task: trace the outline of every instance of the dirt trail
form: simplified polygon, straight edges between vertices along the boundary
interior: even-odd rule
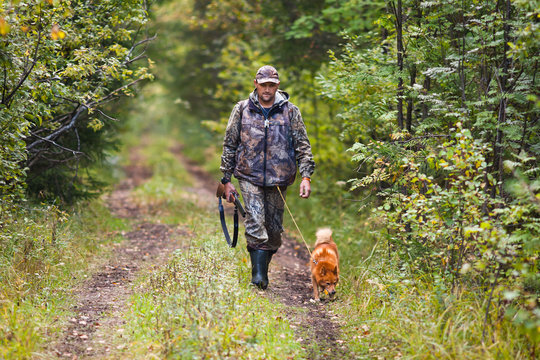
[[[103,358],[112,350],[105,331],[115,328],[121,331],[122,319],[122,313],[126,306],[126,302],[132,291],[132,283],[139,271],[160,264],[174,250],[175,246],[170,240],[172,233],[176,230],[162,224],[149,223],[142,220],[144,212],[140,205],[134,203],[130,198],[131,190],[142,183],[153,175],[150,170],[137,164],[141,163],[140,153],[135,149],[131,153],[129,166],[125,167],[126,177],[107,198],[107,204],[115,216],[140,221],[134,225],[131,231],[122,233],[126,240],[117,246],[114,252],[114,256],[76,290],[77,303],[72,310],[76,314],[65,329],[61,340],[52,346],[52,350],[58,357],[71,359],[86,358]]]

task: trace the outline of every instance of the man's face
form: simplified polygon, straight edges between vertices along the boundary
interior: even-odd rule
[[[259,101],[263,106],[269,106],[273,104],[275,96],[279,86],[279,83],[267,82],[259,84],[256,80],[254,82],[257,90]]]

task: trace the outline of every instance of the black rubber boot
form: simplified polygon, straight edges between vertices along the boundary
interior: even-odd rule
[[[250,250],[250,255],[252,267],[252,278],[251,283],[255,285],[261,289],[266,289],[268,285],[268,268],[269,260],[271,252],[263,250]]]

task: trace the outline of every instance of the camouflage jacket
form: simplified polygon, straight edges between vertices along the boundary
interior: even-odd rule
[[[311,177],[315,167],[310,145],[305,126],[298,108],[288,101],[289,95],[281,90],[277,92],[274,104],[270,110],[267,121],[264,116],[255,90],[247,100],[241,101],[235,105],[230,116],[224,140],[220,168],[226,178],[230,178],[233,173],[236,178],[246,180],[256,185],[262,186],[289,185],[294,182],[297,166],[302,177]]]

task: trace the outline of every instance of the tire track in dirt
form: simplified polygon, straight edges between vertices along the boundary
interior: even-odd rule
[[[340,338],[340,327],[338,323],[338,317],[325,307],[327,301],[323,300],[318,303],[311,302],[312,288],[309,267],[309,254],[306,248],[290,237],[284,236],[283,245],[273,258],[269,272],[269,286],[267,290],[259,292],[290,307],[290,311],[285,315],[294,326],[298,342],[305,344],[304,348],[308,349],[308,359],[312,360],[319,359],[340,360],[356,358]],[[215,193],[211,190],[217,187],[218,181],[198,165],[183,156],[182,147],[178,145],[170,149],[179,161],[195,179],[198,186],[190,190],[196,192],[204,205],[213,204],[216,209],[216,221],[219,221]],[[232,212],[233,206],[225,206],[226,211]]]
[[[100,268],[74,292],[78,303],[71,309],[75,314],[64,330],[61,340],[52,346],[52,352],[58,357],[74,359],[85,358],[104,358],[112,349],[108,337],[112,328],[121,331],[123,310],[127,307],[126,302],[132,292],[132,284],[140,270],[161,264],[174,249],[176,245],[171,242],[171,236],[176,230],[166,225],[140,221],[130,232],[121,233],[126,240],[114,247],[113,256],[108,263]],[[143,183],[153,175],[150,169],[140,165],[143,160],[136,148],[130,154],[130,165],[125,167],[126,177],[106,199],[107,204],[114,216],[127,219],[141,220],[145,210],[139,205],[134,203],[131,198],[133,188]]]

